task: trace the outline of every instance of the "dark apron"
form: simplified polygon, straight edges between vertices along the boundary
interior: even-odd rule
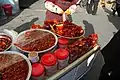
[[[63,20],[62,14],[60,14],[54,13],[48,10],[46,12],[46,20],[56,20],[60,22],[64,21]],[[63,11],[65,11],[73,4],[71,2],[59,0],[56,0],[54,4],[58,5]],[[66,18],[71,21],[72,17],[71,19],[71,15],[70,15]]]

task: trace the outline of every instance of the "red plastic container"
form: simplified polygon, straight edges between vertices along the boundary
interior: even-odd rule
[[[67,40],[69,39],[63,38],[59,38],[58,40],[58,44],[59,48],[65,48],[67,45],[69,41]]]
[[[10,4],[4,4],[2,7],[6,16],[12,16],[12,5]]]
[[[58,61],[58,69],[62,69],[68,65],[69,57],[69,52],[65,49],[59,48],[61,49],[57,49],[55,52],[55,55]]]
[[[57,70],[57,61],[56,57],[52,54],[51,53],[48,53],[44,54],[41,58],[41,62],[44,66],[46,70],[46,75],[49,76],[53,75]]]
[[[45,74],[44,67],[42,64],[38,63],[34,63],[33,65],[32,63],[32,78],[35,80],[39,80],[44,78],[44,72]]]

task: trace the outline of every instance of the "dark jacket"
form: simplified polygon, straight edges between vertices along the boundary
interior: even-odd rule
[[[119,30],[110,41],[101,51],[105,61],[105,64],[102,69],[101,72],[99,80],[120,80],[119,76],[120,72],[120,30]]]
[[[116,0],[116,8],[120,8],[120,0]]]

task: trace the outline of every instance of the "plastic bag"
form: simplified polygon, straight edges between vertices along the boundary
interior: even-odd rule
[[[66,18],[66,14],[64,12],[62,16],[63,16],[63,21],[64,23],[67,19]]]
[[[63,18],[63,22],[68,21],[72,22],[72,18],[71,15],[66,15],[64,12],[62,16]]]

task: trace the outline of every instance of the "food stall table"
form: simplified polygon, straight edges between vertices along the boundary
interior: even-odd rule
[[[86,53],[73,62],[63,69],[62,70],[58,70],[55,74],[49,77],[46,77],[46,80],[69,80],[67,79],[72,80],[77,80],[78,78],[78,80],[85,74],[89,71],[92,66],[92,64],[94,61],[98,52],[96,52],[100,50],[100,45],[96,44],[95,46]],[[93,58],[89,61],[88,59],[92,58],[91,57]]]

